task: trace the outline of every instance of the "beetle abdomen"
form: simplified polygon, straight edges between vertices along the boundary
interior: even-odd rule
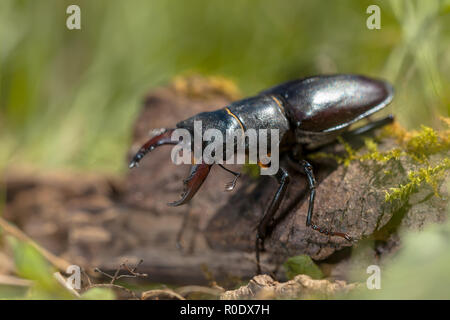
[[[284,99],[286,112],[290,120],[298,130],[315,132],[330,132],[342,129],[357,121],[362,119],[380,110],[390,103],[393,97],[393,87],[385,81],[358,75],[329,75],[306,78],[288,82],[265,91],[261,94],[275,94],[280,96]]]

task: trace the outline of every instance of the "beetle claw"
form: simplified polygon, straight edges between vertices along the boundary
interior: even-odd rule
[[[240,173],[239,175],[238,173],[232,181],[225,184],[225,191],[229,192],[233,191],[236,186],[238,178],[240,177]]]
[[[138,164],[145,155],[149,152],[155,149],[155,148],[165,144],[176,144],[179,142],[177,141],[173,141],[171,140],[171,136],[174,130],[175,129],[170,129],[166,130],[162,133],[158,135],[153,137],[144,144],[135,155],[130,162],[129,167],[130,169],[136,167],[138,167]]]
[[[353,242],[354,240],[351,236],[346,233],[345,232],[344,237],[347,241]]]
[[[180,200],[168,203],[169,206],[178,206],[186,203],[193,198],[193,197],[199,189],[208,175],[210,171],[211,165],[202,163],[200,164],[192,165],[189,177],[183,181],[184,185],[184,191],[181,196]]]
[[[139,165],[139,163],[133,160],[132,160],[129,165],[129,168],[132,169],[132,168],[140,166]]]
[[[235,188],[235,184],[232,182],[228,182],[230,183],[226,183],[225,186],[225,191],[230,192]]]

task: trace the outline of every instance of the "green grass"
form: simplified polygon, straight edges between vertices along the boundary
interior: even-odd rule
[[[435,117],[439,114],[448,116],[450,107],[450,18],[450,1],[296,1],[242,0],[220,1],[198,0],[185,1],[103,0],[90,1],[32,0],[1,0],[0,6],[0,167],[13,163],[28,164],[46,168],[64,167],[117,172],[125,171],[124,154],[129,146],[130,130],[146,92],[153,87],[167,83],[175,75],[186,72],[227,76],[236,81],[244,94],[252,94],[270,85],[293,78],[322,73],[360,73],[388,78],[395,86],[397,95],[391,109],[405,126],[414,128],[421,124],[436,125]],[[74,3],[81,7],[82,30],[69,31],[65,26],[67,6]],[[377,3],[381,8],[381,30],[367,30],[366,25],[366,7]]]

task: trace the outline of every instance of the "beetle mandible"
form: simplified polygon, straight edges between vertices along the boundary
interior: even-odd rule
[[[258,129],[279,129],[280,151],[291,157],[297,158],[302,155],[302,151],[320,146],[331,142],[344,132],[355,135],[362,134],[392,122],[392,115],[349,131],[350,125],[379,111],[392,101],[394,92],[393,87],[386,81],[360,75],[342,74],[340,75],[323,75],[304,78],[287,82],[268,89],[255,96],[234,102],[219,110],[201,113],[178,123],[176,127],[185,129],[194,134],[194,121],[201,120],[204,126],[203,131],[213,127],[225,134],[226,130],[240,130],[244,132],[249,128]],[[287,170],[281,166],[274,176],[279,184],[277,191],[258,224],[255,246],[258,273],[260,273],[259,252],[263,247],[268,228],[286,192],[290,177]],[[208,175],[213,164],[199,163],[192,165],[188,178],[184,180],[184,192],[180,200],[170,203],[171,206],[177,206],[187,203],[197,192]],[[316,183],[312,167],[304,158],[300,163],[306,176],[309,189],[309,204],[306,221],[306,226],[326,235],[342,237],[350,241],[353,239],[346,233],[333,231],[319,226],[312,222]],[[147,141],[130,161],[130,168],[136,167],[145,154],[159,146],[167,144],[179,144],[170,138],[175,129],[166,129],[163,132]],[[221,164],[217,164],[235,176],[234,180],[226,186],[227,190],[233,189],[240,174],[226,168]]]

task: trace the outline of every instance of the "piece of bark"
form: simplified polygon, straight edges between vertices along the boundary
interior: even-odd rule
[[[129,171],[124,178],[113,178],[97,175],[64,172],[55,174],[18,171],[11,171],[6,175],[7,197],[5,217],[16,224],[36,241],[51,251],[87,269],[98,267],[105,271],[113,271],[126,259],[132,264],[144,259],[139,271],[149,274],[149,281],[156,282],[186,284],[203,284],[209,281],[252,277],[255,271],[254,246],[257,224],[277,187],[275,180],[265,176],[257,180],[247,176],[241,177],[233,193],[224,192],[224,184],[232,179],[231,175],[217,166],[213,167],[206,181],[189,205],[174,208],[167,206],[168,202],[178,199],[182,189],[182,180],[188,175],[188,166],[175,166],[170,159],[171,146],[157,148],[146,156],[139,167]],[[318,182],[313,220],[316,224],[337,231],[347,232],[356,239],[375,239],[384,245],[374,250],[372,258],[376,259],[395,250],[399,246],[395,235],[399,228],[419,229],[428,223],[444,221],[446,200],[431,195],[431,189],[425,186],[404,202],[389,203],[385,201],[385,190],[405,182],[405,172],[415,167],[408,159],[403,158],[383,165],[354,161],[347,167],[326,159],[313,161]],[[262,253],[263,270],[269,272],[289,257],[300,254],[306,254],[334,269],[326,274],[345,279],[345,268],[335,262],[345,259],[349,246],[359,246],[360,242],[352,243],[340,238],[322,235],[305,226],[307,207],[307,187],[304,175],[290,168],[291,180],[286,197],[277,215],[279,222],[266,239],[266,252]],[[188,86],[182,90],[174,86],[156,89],[148,95],[141,113],[136,121],[132,144],[126,160],[145,142],[151,129],[165,127],[172,128],[179,121],[202,111],[208,111],[224,107],[230,100],[230,94],[206,85],[197,90]],[[187,213],[189,217],[182,239],[183,251],[176,248],[177,234]],[[325,152],[343,154],[343,145],[335,144],[324,148]],[[380,143],[379,149],[386,150],[395,146],[394,140],[387,138]],[[275,273],[277,277],[284,278],[283,270],[279,267]],[[385,174],[384,170],[391,170],[395,174]],[[437,160],[448,155],[436,155]],[[203,81],[197,79],[197,85]]]
[[[356,283],[348,284],[344,281],[315,280],[306,275],[298,275],[293,279],[283,283],[276,281],[267,275],[259,275],[251,279],[248,284],[237,289],[224,292],[220,297],[221,300],[276,299],[297,299],[314,297],[327,298],[332,297],[338,294],[345,294],[353,290],[357,289],[362,286]]]

